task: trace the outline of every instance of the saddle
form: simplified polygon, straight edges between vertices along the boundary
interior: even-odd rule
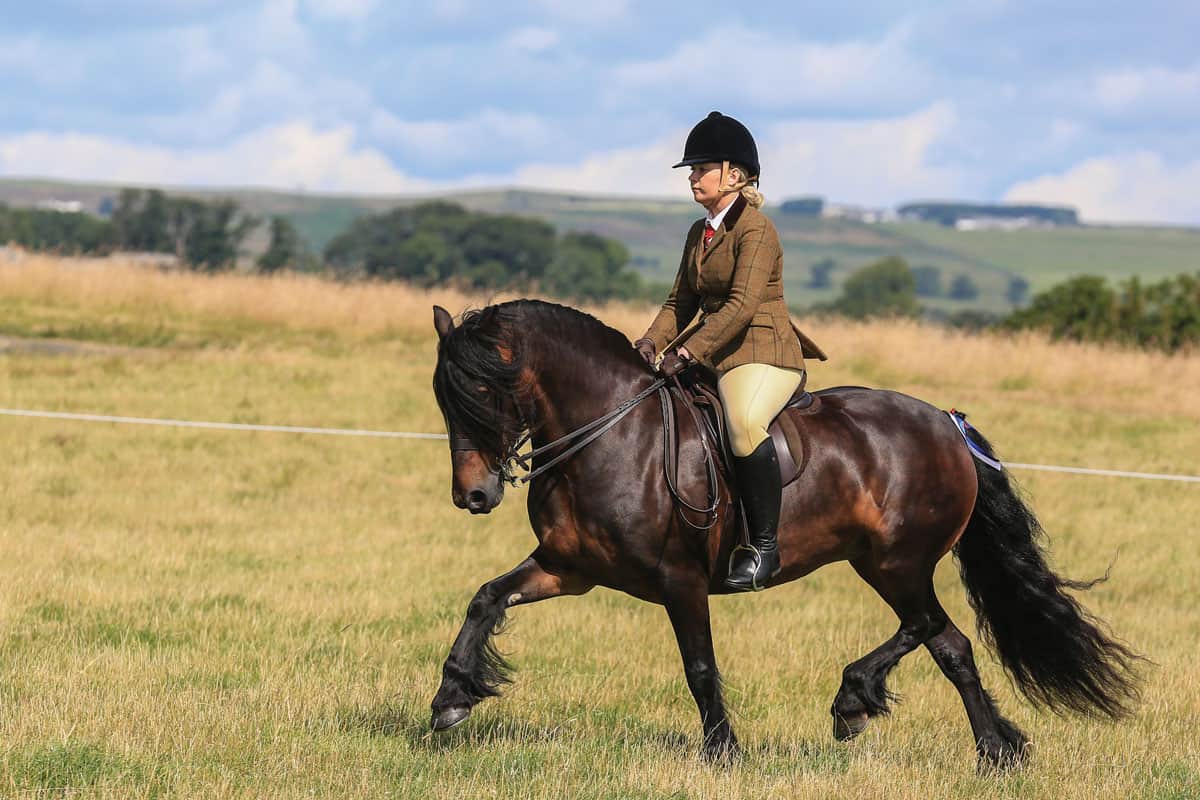
[[[720,455],[719,462],[726,475],[734,475],[733,455],[727,433],[723,405],[716,387],[716,374],[700,364],[679,374],[678,385],[671,390],[695,411],[691,416],[701,422],[701,433],[708,438],[711,449]],[[821,398],[805,389],[807,374],[785,406],[767,428],[775,445],[781,474],[781,484],[785,486],[796,480],[803,472],[811,449],[804,426],[799,418],[816,412],[821,406]]]

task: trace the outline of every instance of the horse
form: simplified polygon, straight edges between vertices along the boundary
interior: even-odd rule
[[[657,377],[620,332],[576,308],[523,298],[466,312],[457,323],[444,308],[433,306],[438,348],[432,386],[451,441],[452,502],[473,514],[487,514],[501,502],[517,448],[529,437],[537,455],[526,504],[537,544],[527,559],[478,588],[443,667],[441,683],[431,704],[431,728],[441,732],[464,722],[479,701],[499,694],[512,669],[491,642],[511,607],[606,587],[665,607],[676,638],[688,686],[700,713],[704,758],[721,763],[742,755],[723,700],[710,626],[709,595],[726,593],[721,581],[739,535],[736,506],[725,474],[717,472],[711,520],[702,525],[682,510],[664,480],[664,403],[683,404],[673,392],[629,406],[629,398],[649,395]],[[872,718],[888,713],[894,700],[885,679],[903,656],[923,645],[961,697],[974,736],[979,768],[1009,768],[1026,760],[1028,737],[1001,713],[978,677],[971,643],[942,608],[932,582],[936,563],[953,550],[980,633],[1024,695],[1041,708],[1119,719],[1130,713],[1140,694],[1139,655],[1111,635],[1066,590],[1090,587],[1052,572],[1040,544],[1041,524],[1015,490],[1006,472],[975,459],[951,415],[909,395],[878,389],[844,387],[819,390],[820,409],[802,418],[812,448],[802,476],[784,488],[778,535],[782,569],[767,587],[795,580],[827,564],[845,559],[897,615],[900,627],[885,642],[846,666],[831,708],[834,737],[843,741],[862,733]],[[680,426],[677,434],[679,491],[696,498],[712,474],[704,468],[706,446],[698,426]],[[541,449],[601,418],[624,401],[624,415],[568,458],[547,459]],[[978,450],[994,459],[992,447],[975,428],[967,428]]]

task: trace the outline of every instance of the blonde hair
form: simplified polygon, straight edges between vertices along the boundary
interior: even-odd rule
[[[721,193],[739,192],[753,208],[761,208],[765,203],[765,198],[757,188],[758,176],[750,176],[747,168],[739,164],[723,160],[720,181]],[[728,188],[726,186],[731,169],[736,169],[742,178],[739,182]]]

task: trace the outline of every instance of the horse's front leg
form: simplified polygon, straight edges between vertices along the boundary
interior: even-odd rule
[[[665,594],[665,604],[679,647],[689,688],[698,706],[704,735],[703,754],[707,760],[725,762],[735,760],[741,753],[724,707],[720,679],[712,643],[707,583],[702,577],[683,586],[676,586]]]
[[[499,685],[509,682],[508,673],[511,668],[492,645],[491,638],[502,624],[508,607],[567,594],[582,594],[592,588],[591,584],[573,575],[549,570],[539,562],[537,551],[509,572],[482,585],[469,605],[465,622],[444,665],[441,685],[432,703],[431,725],[434,731],[444,731],[462,722],[470,715],[472,707],[485,698],[499,695]]]

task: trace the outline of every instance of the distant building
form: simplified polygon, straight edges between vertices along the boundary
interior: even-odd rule
[[[870,224],[895,221],[899,218],[895,211],[890,209],[868,208],[851,205],[834,204],[830,203],[825,205],[821,215],[823,218],[836,219],[847,219]]]
[[[1004,218],[1000,217],[964,217],[956,220],[954,226],[957,230],[966,231],[989,230],[1017,230],[1035,227],[1057,227],[1054,223],[1031,217]]]
[[[1015,229],[1034,226],[1073,226],[1079,224],[1077,209],[1067,207],[1035,205],[979,204],[949,201],[911,203],[900,206],[897,210],[902,220],[930,222],[963,230],[998,229]]]
[[[78,213],[82,212],[84,207],[82,201],[72,200],[66,200],[50,199],[38,202],[36,207],[39,209],[53,211],[61,213]]]

